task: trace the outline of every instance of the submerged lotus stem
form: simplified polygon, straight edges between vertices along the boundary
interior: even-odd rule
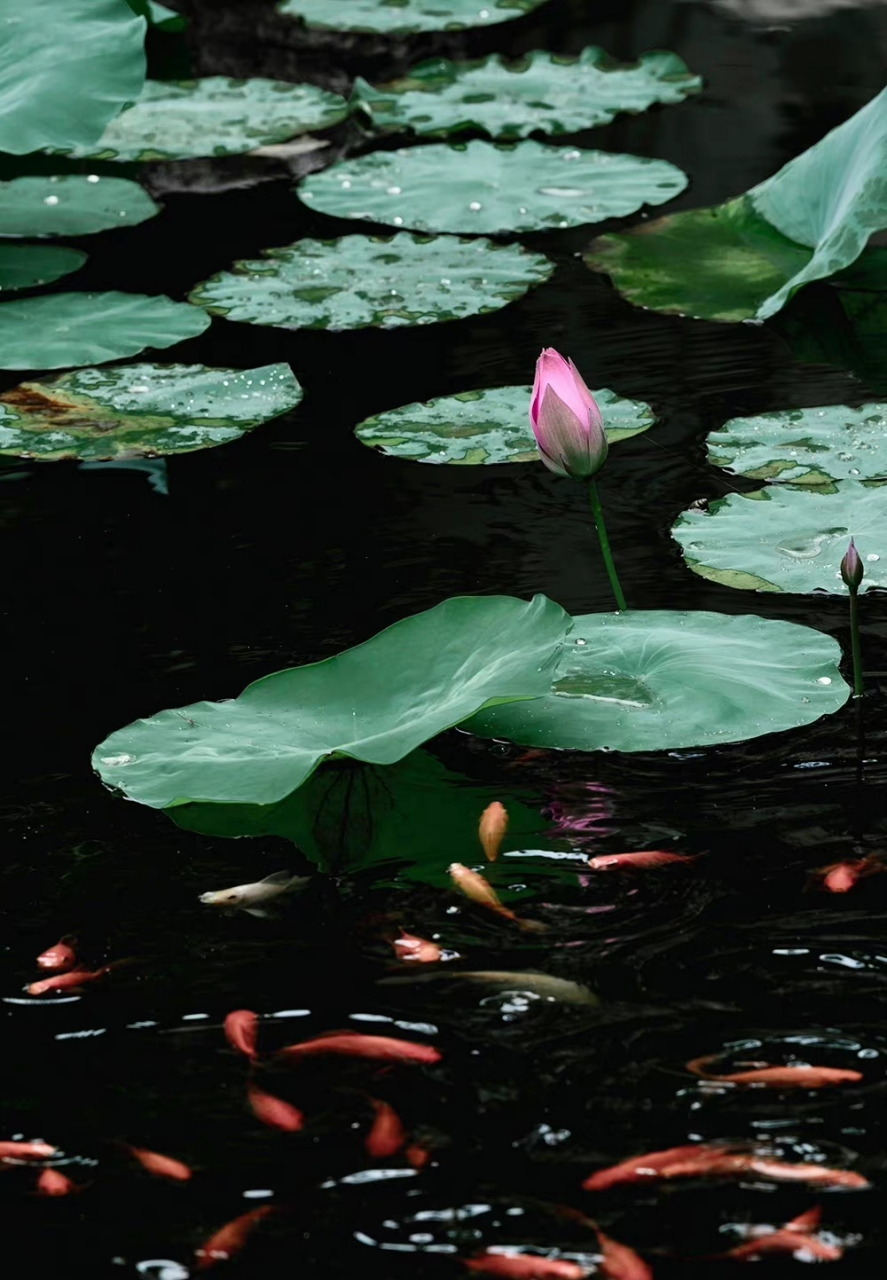
[[[593,516],[603,558],[618,610],[625,611],[627,607],[616,570],[612,555],[599,496],[597,490],[595,480],[591,479],[589,486],[589,491]]]
[[[855,697],[860,697],[864,692],[864,688],[858,610],[858,590],[864,576],[864,568],[852,537],[850,544],[840,566],[841,577],[848,588],[850,599],[850,619],[854,688]]]

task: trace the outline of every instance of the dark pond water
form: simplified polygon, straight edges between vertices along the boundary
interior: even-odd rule
[[[747,594],[709,584],[685,569],[667,529],[690,501],[725,492],[726,479],[704,463],[704,434],[734,414],[872,398],[849,370],[797,363],[775,326],[719,326],[633,310],[578,260],[588,230],[526,238],[559,263],[552,281],[494,316],[401,332],[295,333],[220,322],[168,358],[240,366],[287,360],[307,390],[301,408],[230,447],[170,460],[165,496],[142,473],[45,465],[5,471],[2,492],[6,771],[0,974],[2,1136],[42,1136],[64,1149],[67,1172],[88,1189],[65,1200],[35,1200],[32,1176],[17,1169],[2,1175],[5,1250],[33,1275],[185,1277],[196,1247],[222,1223],[264,1203],[281,1205],[226,1275],[359,1275],[447,1280],[465,1273],[453,1254],[512,1243],[596,1261],[593,1237],[551,1207],[593,1208],[579,1184],[595,1167],[700,1138],[769,1141],[788,1158],[854,1166],[878,1185],[883,1159],[887,877],[869,879],[844,898],[806,891],[811,868],[885,846],[885,600],[865,598],[863,639],[869,678],[863,747],[854,707],[801,731],[725,749],[637,756],[526,753],[453,732],[430,746],[452,774],[452,808],[475,815],[491,796],[529,806],[541,833],[553,822],[574,849],[597,853],[662,845],[705,856],[689,866],[583,884],[557,864],[519,857],[496,876],[550,932],[535,938],[407,875],[442,808],[413,795],[403,844],[352,875],[320,877],[278,917],[221,914],[197,902],[198,893],[305,863],[282,839],[218,840],[180,831],[165,817],[107,794],[89,770],[90,749],[111,730],[162,707],[235,694],[258,675],[328,655],[454,593],[547,593],[574,613],[610,608],[606,581],[577,492],[538,467],[432,468],[380,457],[354,441],[352,425],[372,412],[451,391],[527,381],[541,345],[568,350],[590,382],[652,403],[661,420],[654,433],[620,445],[599,481],[627,596],[635,606],[754,612],[807,623],[848,641],[842,600]],[[191,2],[194,72],[306,78],[343,90],[355,74],[385,78],[423,54],[577,50],[589,42],[629,59],[650,48],[674,49],[708,82],[704,97],[616,122],[576,141],[671,160],[691,174],[691,188],[671,209],[717,202],[752,185],[861,106],[883,85],[887,7],[784,2],[769,23],[742,20],[742,1],[556,0],[525,19],[477,33],[398,42],[304,37],[262,5]],[[90,263],[76,286],[185,294],[193,283],[262,248],[346,228],[295,203],[289,174],[273,161],[237,160],[151,170],[164,213],[138,228],[89,238]],[[728,1224],[779,1223],[820,1202],[828,1230],[851,1246],[834,1274],[871,1278],[879,1255],[876,1196],[751,1181],[617,1189],[593,1200],[604,1229],[644,1252],[659,1277],[702,1277],[731,1265],[694,1260],[723,1248]],[[261,1127],[244,1110],[245,1060],[226,1047],[220,1024],[238,1006],[269,1016],[261,1032],[269,1049],[327,1029],[377,1030],[439,1045],[442,1063],[379,1075],[357,1063],[267,1073],[267,1088],[304,1108],[310,1124],[295,1137]],[[601,1007],[572,1006],[445,981],[391,984],[390,934],[400,926],[458,949],[470,970],[540,970],[593,987]],[[737,1059],[802,1060],[863,1071],[863,1084],[819,1093],[699,1089],[684,1062],[722,1051]],[[27,1002],[35,955],[64,933],[77,933],[87,960],[138,959],[76,998]],[[391,1102],[434,1159],[422,1172],[364,1154],[370,1092]],[[123,1141],[171,1153],[197,1170],[188,1186],[152,1179],[124,1154]],[[151,48],[161,74],[188,70],[168,37]],[[813,286],[791,308],[800,317],[828,306],[828,286]],[[355,127],[341,127],[333,152],[363,146]],[[479,849],[466,836],[450,857],[476,863]],[[766,1272],[789,1275],[800,1263],[775,1259]]]

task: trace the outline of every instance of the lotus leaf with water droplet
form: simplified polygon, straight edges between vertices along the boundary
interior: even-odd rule
[[[282,14],[302,19],[309,27],[324,30],[347,31],[404,35],[428,31],[448,31],[496,24],[517,18],[543,4],[546,0],[397,0],[396,4],[388,0],[280,0],[278,11]]]
[[[156,215],[161,209],[138,183],[125,179],[75,174],[21,177],[0,184],[0,236],[27,237],[64,235],[77,236],[115,228],[136,225]]]
[[[750,478],[807,485],[830,486],[840,479],[887,479],[887,404],[870,403],[854,409],[841,405],[816,408],[783,410],[747,418],[731,419],[719,430],[710,434],[707,441],[709,460],[714,464]]]

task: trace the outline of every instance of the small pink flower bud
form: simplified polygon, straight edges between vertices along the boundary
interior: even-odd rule
[[[579,480],[588,479],[599,471],[606,459],[608,448],[601,415],[598,406],[572,361],[566,359],[553,349],[544,349],[537,362],[530,412],[530,420],[543,463],[555,474]]]
[[[857,591],[864,576],[864,567],[852,537],[848,549],[841,562],[840,569],[841,577],[851,592]]]

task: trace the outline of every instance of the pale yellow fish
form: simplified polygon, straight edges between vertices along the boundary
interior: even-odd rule
[[[308,877],[295,877],[285,870],[270,875],[258,882],[239,885],[223,890],[206,892],[200,895],[199,899],[202,903],[231,909],[239,908],[255,915],[265,915],[264,906],[286,893],[299,889],[308,883]]]
[[[483,876],[462,864],[454,862],[449,868],[449,873],[455,884],[466,896],[476,903],[515,923],[525,931],[545,932],[548,926],[536,921],[521,919],[501,902],[491,885]]]
[[[495,801],[486,808],[481,816],[479,826],[479,839],[488,860],[492,862],[497,860],[504,837],[508,827],[509,818],[507,810],[501,802]]]

